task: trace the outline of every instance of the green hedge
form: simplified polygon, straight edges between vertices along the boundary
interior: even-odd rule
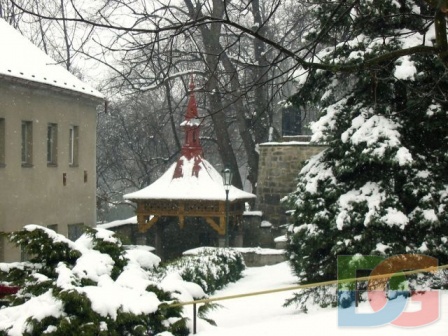
[[[176,271],[181,275],[184,280],[198,284],[207,294],[211,294],[217,290],[222,288],[229,283],[234,282],[242,277],[242,272],[245,268],[244,260],[241,253],[235,250],[227,248],[201,248],[196,250],[195,254],[190,255],[186,255],[181,258],[166,265],[166,272]]]

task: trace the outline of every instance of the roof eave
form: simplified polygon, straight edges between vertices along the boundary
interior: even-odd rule
[[[227,200],[223,199],[211,199],[189,198],[129,198],[124,195],[123,198],[128,201],[134,202],[136,203],[140,201],[194,201],[201,202],[216,201],[220,201],[224,202]],[[256,194],[252,196],[243,197],[239,198],[229,199],[229,202],[233,202],[241,200],[246,201],[256,198]]]
[[[0,74],[0,78],[8,82],[15,83],[33,88],[39,88],[44,90],[49,89],[55,92],[61,92],[68,95],[81,98],[87,101],[93,101],[91,102],[97,105],[102,104],[105,100],[104,96],[99,96],[96,94],[74,90],[57,86],[50,84],[40,82],[14,76],[10,76],[6,74]]]

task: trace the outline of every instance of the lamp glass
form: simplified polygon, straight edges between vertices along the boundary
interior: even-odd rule
[[[223,183],[225,187],[230,187],[231,185],[233,175],[232,171],[228,168],[226,168],[222,171]]]

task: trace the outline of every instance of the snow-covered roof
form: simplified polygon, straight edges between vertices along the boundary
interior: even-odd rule
[[[133,224],[136,225],[138,224],[137,220],[137,216],[134,216],[127,219],[121,220],[116,220],[108,223],[100,224],[97,225],[97,228],[108,229],[119,227],[125,225]]]
[[[258,210],[256,211],[244,211],[243,215],[246,216],[254,216],[261,217],[263,216],[263,212]]]
[[[179,167],[179,162],[173,164],[161,177],[148,187],[132,193],[123,196],[126,199],[132,200],[147,199],[186,200],[212,200],[225,201],[226,197],[223,181],[221,176],[211,164],[206,160],[201,158],[200,162],[195,161],[198,157],[194,157],[189,160],[183,155],[178,161],[183,161],[181,166],[182,172],[181,177],[174,178],[176,167]],[[251,199],[256,197],[254,194],[246,192],[235,187],[231,186],[229,192],[229,201],[241,199]],[[194,171],[195,166],[199,167],[197,177]]]
[[[0,18],[0,45],[2,46],[0,54],[0,75],[18,78],[30,81],[49,85],[85,94],[99,98],[104,98],[101,93],[80,80],[56,62],[11,26],[3,19]]]

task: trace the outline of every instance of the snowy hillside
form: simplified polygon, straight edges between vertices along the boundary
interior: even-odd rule
[[[291,297],[291,291],[254,297],[221,301],[222,308],[215,311],[209,316],[217,322],[218,327],[205,326],[199,323],[197,336],[248,336],[271,335],[293,336],[302,335],[312,336],[319,335],[362,336],[379,335],[385,336],[432,335],[446,335],[448,328],[448,294],[444,293],[441,295],[440,318],[436,323],[426,326],[417,328],[402,328],[389,325],[371,328],[346,328],[338,327],[338,314],[337,309],[320,309],[309,314],[298,313],[293,307],[283,308],[282,305],[287,298]],[[220,297],[229,295],[291,286],[295,284],[295,278],[291,273],[287,262],[275,265],[255,268],[248,268],[245,272],[245,277],[237,282],[216,293],[213,297]],[[405,311],[415,311],[419,309],[418,304],[409,304]],[[369,312],[369,305],[365,303],[360,305],[360,311]],[[185,311],[192,310],[188,306]]]

